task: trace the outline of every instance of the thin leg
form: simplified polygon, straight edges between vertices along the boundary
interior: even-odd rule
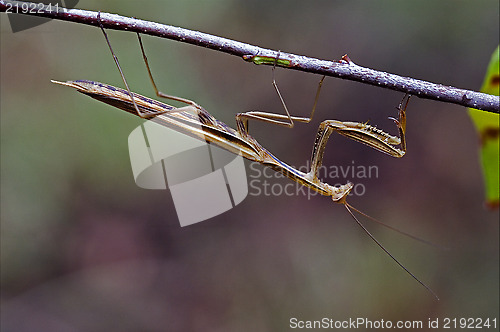
[[[139,33],[137,33],[138,38],[142,54],[148,73],[149,76],[154,89],[157,96],[160,97],[180,102],[188,104],[200,109],[204,109],[202,107],[193,101],[183,98],[171,95],[166,94],[158,90],[158,89],[153,77],[145,51],[142,41],[142,39]]]
[[[248,135],[248,120],[253,119],[290,127],[293,127],[295,121],[307,123],[311,121],[315,111],[320,92],[325,76],[322,77],[319,83],[310,117],[307,118],[291,116],[281,94],[276,82],[274,73],[278,56],[272,69],[273,77],[272,83],[279,97],[284,109],[285,109],[286,115],[256,111],[253,111],[237,114],[236,119],[238,129],[243,136]],[[145,64],[154,89],[157,96],[168,99],[188,104],[205,113],[211,117],[213,117],[199,105],[191,100],[167,94],[159,91],[153,77],[140,34],[137,32],[138,39]]]
[[[283,100],[278,87],[276,83],[273,78],[273,85],[278,94],[278,95],[287,114],[280,114],[257,111],[252,111],[241,113],[237,115],[243,122],[247,123],[249,119],[262,121],[279,125],[286,126],[293,128],[294,124],[293,120],[304,123],[309,123],[312,119],[314,115],[317,104],[319,98],[320,92],[325,76],[323,76],[319,82],[312,110],[309,117],[303,117],[291,116],[286,105]]]
[[[132,93],[122,70],[117,57],[114,52],[110,43],[109,39],[101,22],[100,15],[100,11],[97,17],[99,24],[111,53],[113,57],[115,63],[118,69],[127,91],[130,97],[134,107],[138,116],[142,118],[149,119],[152,117],[167,113],[170,113],[182,111],[184,109],[175,108],[171,110],[159,111],[153,114],[146,114],[140,111],[138,106]],[[193,102],[188,102],[188,104],[193,106],[197,109],[201,108]],[[182,102],[186,102],[188,100],[183,100],[182,98],[178,98],[174,97],[176,101],[177,100]],[[152,78],[150,71],[149,73],[150,77]],[[156,90],[156,86],[153,81],[155,88]],[[142,47],[142,41],[141,43],[141,49]],[[148,68],[149,71],[149,65]]]
[[[139,109],[136,103],[132,93],[125,78],[124,74],[119,63],[118,59],[113,50],[107,35],[101,22],[100,14],[100,10],[97,17],[98,22],[103,33],[108,46],[113,57],[115,63],[118,69],[123,81],[127,91],[131,99],[138,116],[142,118],[146,118],[151,117],[151,115],[147,115],[142,113]]]
[[[238,114],[236,120],[248,134],[248,119],[257,120],[279,125],[286,126],[292,128],[294,127],[294,121],[305,123],[309,123],[312,119],[314,115],[323,82],[324,82],[325,76],[320,79],[316,93],[313,106],[309,117],[301,117],[291,116],[287,106],[286,105],[280,91],[275,78],[275,70],[277,61],[279,57],[279,52],[272,69],[272,84],[278,96],[286,114],[280,114],[257,111],[251,111]]]
[[[280,51],[279,50],[273,66],[272,71],[272,84],[279,98],[286,113],[287,117],[289,121],[287,122],[282,122],[282,125],[289,126],[287,127],[293,128],[294,124],[293,120],[290,114],[278,87],[275,77],[275,72],[277,61],[279,57],[280,53]]]
[[[216,119],[202,107],[193,101],[188,99],[166,94],[158,90],[157,86],[154,80],[150,66],[146,54],[142,41],[142,39],[139,33],[137,33],[142,55],[148,72],[149,77],[154,89],[157,96],[163,98],[180,102],[187,104],[193,107],[192,110],[199,116],[201,123],[208,124],[214,126],[218,126]],[[168,113],[175,112],[175,110],[167,111]]]

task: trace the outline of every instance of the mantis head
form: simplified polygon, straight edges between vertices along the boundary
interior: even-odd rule
[[[336,186],[337,187],[330,186],[332,200],[337,203],[346,204],[346,201],[347,197],[354,186],[354,184],[350,182],[348,182],[344,185]]]

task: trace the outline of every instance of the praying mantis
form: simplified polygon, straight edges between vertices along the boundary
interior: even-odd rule
[[[174,129],[183,133],[216,145],[224,149],[269,167],[298,183],[325,196],[329,196],[335,202],[343,205],[354,220],[362,229],[387,255],[437,299],[437,295],[392,255],[368,230],[354,214],[353,210],[391,229],[421,241],[426,242],[409,234],[382,223],[358,210],[347,202],[347,198],[354,185],[349,182],[343,185],[333,186],[321,181],[318,177],[328,139],[332,133],[338,133],[398,159],[406,154],[406,110],[411,96],[405,95],[398,107],[398,119],[390,118],[395,122],[399,135],[393,136],[378,128],[366,123],[325,120],[319,126],[311,155],[311,168],[306,174],[283,162],[266,149],[253,137],[249,134],[248,120],[258,120],[292,128],[296,122],[309,123],[313,118],[325,76],[320,79],[312,109],[308,118],[291,115],[280,92],[274,76],[275,67],[280,60],[279,53],[274,60],[272,83],[286,114],[279,114],[257,111],[236,114],[236,129],[232,128],[214,117],[201,106],[191,100],[166,94],[157,89],[140,34],[137,34],[143,58],[156,95],[163,98],[187,104],[183,107],[175,107],[138,94],[131,91],[102,24],[100,26],[126,89],[123,89],[106,84],[87,80],[79,80],[63,82],[52,80],[53,83],[74,88],[78,91],[100,101],[140,117]],[[260,61],[271,61],[269,58]]]

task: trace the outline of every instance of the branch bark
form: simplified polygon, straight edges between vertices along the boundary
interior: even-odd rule
[[[196,31],[108,13],[100,12],[100,19],[103,26],[108,29],[130,31],[170,39],[203,47],[241,57],[245,60],[259,64],[274,65],[274,59],[278,57],[277,65],[285,68],[350,80],[406,93],[422,98],[451,103],[483,110],[499,114],[500,108],[500,102],[499,97],[482,93],[415,79],[359,66],[345,56],[339,61],[324,60],[267,49],[241,42]],[[98,19],[98,12],[75,9],[69,9],[52,6],[25,12],[21,10],[23,3],[26,7],[27,2],[17,1],[0,0],[0,12],[14,13],[23,14],[75,22],[88,25],[99,26]]]

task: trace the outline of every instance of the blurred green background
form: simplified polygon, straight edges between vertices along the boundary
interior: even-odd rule
[[[324,157],[324,165],[377,165],[378,178],[357,179],[366,189],[364,195],[351,198],[350,203],[375,218],[451,249],[443,250],[426,246],[366,221],[368,228],[395,256],[440,296],[439,302],[394,264],[359,228],[341,206],[324,197],[250,195],[237,207],[208,221],[181,229],[169,191],[140,190],[133,182],[126,137],[142,121],[78,93],[50,83],[50,79],[64,80],[87,79],[123,86],[101,32],[93,27],[58,20],[13,34],[4,13],[1,17],[1,243],[2,331],[31,331],[41,326],[53,331],[287,331],[291,317],[309,321],[326,317],[341,320],[363,317],[373,320],[420,320],[468,317],[499,318],[499,213],[484,209],[482,176],[477,157],[478,139],[464,107],[414,98],[408,108],[408,154],[400,161],[338,136],[332,136]],[[200,31],[282,51],[325,59],[339,59],[345,52],[359,65],[456,87],[479,90],[489,59],[499,40],[499,1],[285,1],[80,1],[77,8],[121,14]],[[236,113],[250,110],[283,111],[272,87],[270,67],[252,65],[229,55],[173,41],[145,36],[144,44],[159,87],[163,92],[195,100],[219,119],[233,126]],[[393,123],[386,117],[394,115],[403,94],[344,80],[327,78],[313,123],[289,129],[253,122],[251,134],[278,157],[295,166],[307,164],[319,122],[326,119],[367,122],[396,134]],[[107,31],[133,91],[154,96],[134,33]],[[307,115],[311,107],[319,76],[279,68],[275,75],[292,114]],[[267,179],[272,183],[288,183],[286,179]]]

